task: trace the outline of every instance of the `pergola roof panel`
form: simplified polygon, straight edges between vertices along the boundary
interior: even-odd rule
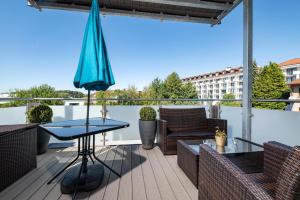
[[[173,20],[195,22],[213,24],[219,23],[233,8],[239,4],[243,0],[99,0],[102,14],[113,15],[122,15],[143,17],[169,20]],[[27,0],[29,5],[41,9],[46,8],[72,10],[89,10],[92,0]]]

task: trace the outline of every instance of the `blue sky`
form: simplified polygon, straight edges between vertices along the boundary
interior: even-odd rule
[[[116,81],[115,88],[125,88],[129,85],[134,85],[141,89],[148,84],[156,77],[164,78],[174,70],[182,77],[223,69],[230,66],[240,66],[242,62],[242,7],[240,6],[223,20],[223,24],[212,28],[208,25],[125,17],[109,16],[102,18],[102,24]],[[28,7],[25,0],[1,1],[0,17],[0,93],[16,88],[26,88],[44,83],[50,84],[58,89],[75,89],[72,84],[79,57],[85,24],[89,13],[53,10],[45,10],[41,11]],[[265,65],[270,61],[281,62],[291,58],[300,57],[300,0],[254,0],[254,56],[259,65]]]

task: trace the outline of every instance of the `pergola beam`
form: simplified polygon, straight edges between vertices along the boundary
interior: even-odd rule
[[[192,17],[187,15],[183,16],[175,15],[171,15],[163,13],[152,13],[144,12],[133,10],[125,10],[111,9],[105,7],[101,8],[101,10],[102,15],[112,15],[127,16],[136,17],[149,18],[163,20],[167,20],[180,21],[198,23],[210,24],[214,24],[216,21],[216,19],[210,18],[206,18]],[[72,10],[83,11],[89,11],[89,7],[75,4],[65,4],[53,2],[49,2],[45,3],[44,2],[40,2],[37,4],[30,3],[29,6],[35,7],[39,9],[43,8],[50,9]],[[31,1],[34,2],[36,1]]]
[[[217,10],[226,10],[230,8],[231,6],[231,4],[221,3],[205,1],[206,0],[184,0],[186,1],[178,0],[131,0],[134,2],[153,3],[168,5],[179,6],[188,7],[199,8]]]
[[[219,15],[216,21],[213,25],[215,25],[220,24],[223,19],[234,9],[244,0],[236,0],[232,3],[234,4],[229,8],[225,10],[220,14],[222,15]]]
[[[251,113],[252,105],[252,91],[253,69],[253,0],[244,0],[243,6],[244,12],[243,21],[244,25],[243,30],[244,32],[243,37],[243,49],[244,47],[243,54],[243,97],[242,101],[243,105],[242,116],[242,134],[244,139],[251,140],[252,112]]]

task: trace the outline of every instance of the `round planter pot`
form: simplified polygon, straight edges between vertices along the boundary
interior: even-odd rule
[[[46,152],[48,148],[48,144],[50,139],[50,136],[46,131],[39,127],[37,127],[37,155],[42,154]]]
[[[139,120],[139,128],[140,136],[142,143],[142,147],[145,149],[152,149],[153,147],[154,142],[156,135],[156,121],[145,121]]]
[[[224,147],[226,142],[226,137],[221,137],[215,136],[216,144],[216,145],[220,147]]]

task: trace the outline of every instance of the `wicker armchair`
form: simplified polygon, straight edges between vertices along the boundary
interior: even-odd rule
[[[33,169],[37,167],[36,152],[36,124],[25,124],[23,125],[1,125],[0,128],[0,178],[0,191],[1,191],[8,186],[20,178]]]
[[[282,199],[289,200],[296,200],[300,198],[299,193],[299,149],[297,156],[291,159],[293,163],[286,164],[287,157],[291,157],[292,148],[288,146],[275,142],[264,143],[264,159],[263,157],[264,168],[263,173],[247,174],[243,172],[227,158],[219,154],[207,145],[201,145],[199,164],[199,182],[198,186],[199,196],[199,200],[260,200]],[[288,176],[281,172],[285,170],[281,170],[285,164],[289,169],[285,171],[290,171],[294,173]],[[286,176],[288,179],[280,189],[278,186],[278,180],[285,179]],[[289,191],[282,188],[287,187],[291,190]],[[298,174],[294,171],[298,169]],[[289,186],[293,183],[293,187]]]
[[[214,138],[215,131],[217,126],[223,130],[227,133],[227,121],[220,119],[210,119],[206,118],[206,112],[204,108],[181,109],[161,108],[159,109],[160,119],[158,125],[158,134],[157,143],[164,155],[168,155],[177,154],[177,140],[189,140],[210,139]]]

